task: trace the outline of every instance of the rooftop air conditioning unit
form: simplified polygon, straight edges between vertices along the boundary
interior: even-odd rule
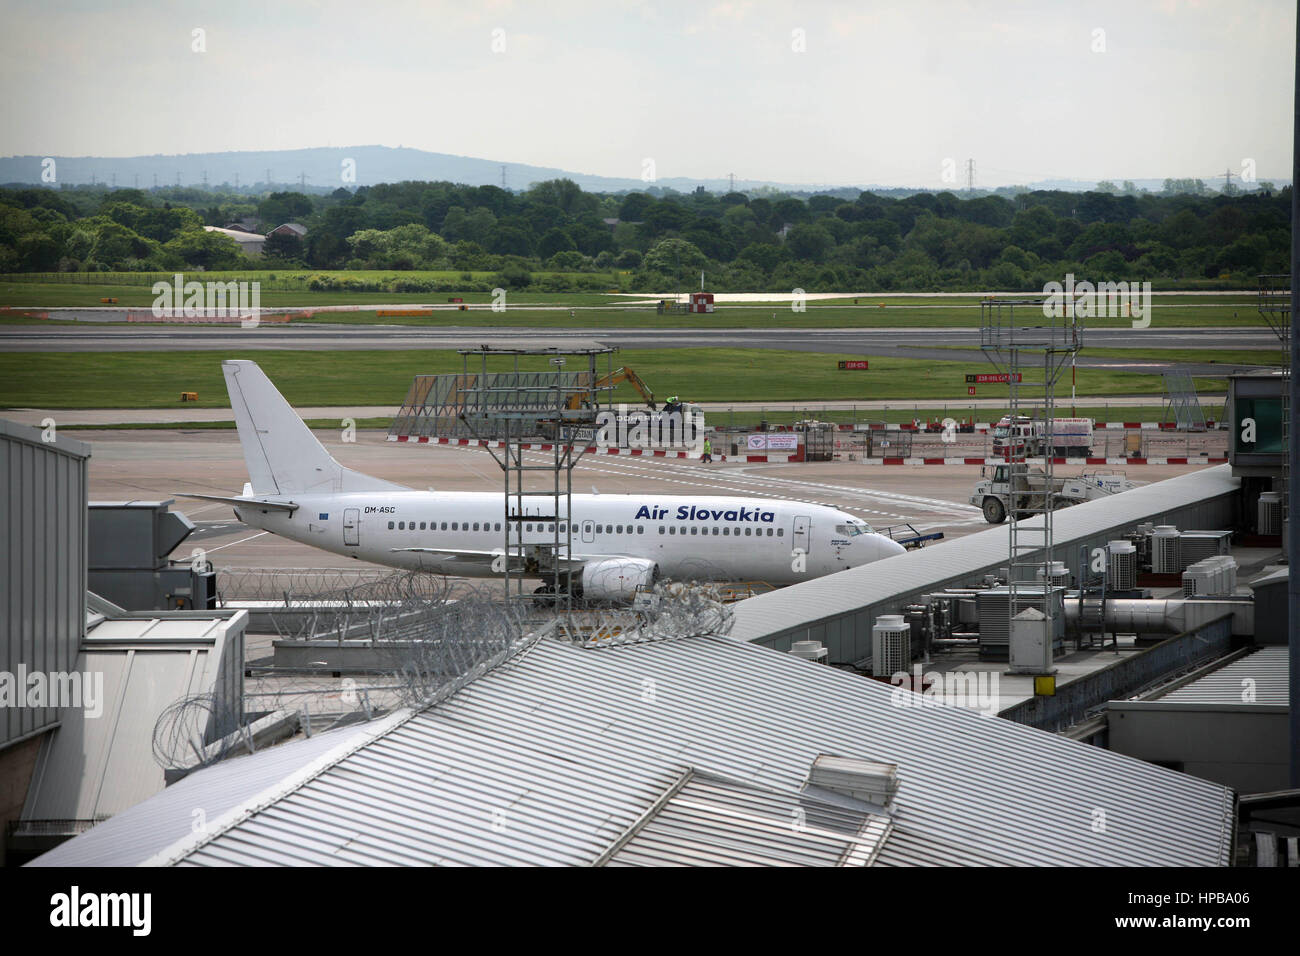
[[[1273,536],[1281,534],[1282,526],[1282,505],[1281,494],[1277,492],[1262,492],[1259,497],[1258,503],[1257,526],[1259,534]]]
[[[878,617],[872,631],[872,675],[878,677],[888,677],[907,670],[911,660],[910,635],[910,626],[902,615],[886,615]]]
[[[1208,562],[1199,562],[1188,567],[1183,573],[1182,578],[1183,596],[1187,598],[1208,595],[1214,593],[1214,570],[1208,566]]]
[[[1160,525],[1153,530],[1151,537],[1152,572],[1156,574],[1174,574],[1182,571],[1181,558],[1181,541],[1176,527],[1171,525]]]
[[[1185,567],[1189,566],[1205,558],[1229,554],[1231,546],[1232,531],[1195,530],[1182,532],[1180,536],[1181,559]]]
[[[1047,577],[1051,585],[1068,587],[1070,583],[1070,574],[1066,565],[1063,561],[1052,561],[1048,570],[1040,566],[1036,571],[1036,580],[1040,583]]]
[[[1107,585],[1110,590],[1128,591],[1136,589],[1137,567],[1137,549],[1134,544],[1126,540],[1113,540],[1108,543]]]

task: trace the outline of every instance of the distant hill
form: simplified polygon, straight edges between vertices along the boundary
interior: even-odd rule
[[[665,178],[648,183],[638,178],[606,177],[560,169],[474,158],[401,147],[359,146],[353,147],[121,157],[55,157],[57,182],[76,185],[96,183],[145,188],[174,185],[199,186],[206,180],[209,187],[239,183],[241,188],[304,186],[314,192],[331,191],[337,187],[406,181],[447,181],[471,185],[502,185],[503,165],[506,187],[520,191],[539,181],[569,178],[587,191],[616,192],[647,189],[656,186],[683,192],[702,186],[710,192],[727,191],[728,179]],[[42,156],[0,157],[0,183],[41,184]],[[737,188],[753,189],[760,186],[783,190],[820,191],[819,186],[737,181]],[[346,160],[355,162],[355,181],[343,179]]]
[[[447,181],[471,185],[502,185],[503,166],[506,187],[520,191],[539,181],[569,178],[585,190],[599,192],[651,191],[655,187],[689,193],[702,185],[707,192],[724,193],[731,187],[728,178],[664,178],[648,183],[639,178],[608,177],[558,169],[423,151],[406,147],[357,146],[292,150],[246,151],[124,157],[55,157],[56,183],[76,185],[95,183],[144,188],[175,185],[238,188],[252,192],[293,187],[315,193],[332,191],[338,187],[407,181]],[[874,184],[800,184],[736,179],[737,190],[766,189],[798,194],[839,193],[850,199],[863,189],[902,196],[919,191],[941,191],[936,187],[904,188]],[[42,156],[0,157],[0,184],[42,184]],[[1092,188],[1096,181],[1050,180],[1029,184],[1027,188],[1081,191]],[[1163,180],[1142,179],[1133,181],[1140,187],[1158,191]],[[354,162],[355,180],[344,179],[345,161]],[[1281,188],[1289,179],[1260,176]]]

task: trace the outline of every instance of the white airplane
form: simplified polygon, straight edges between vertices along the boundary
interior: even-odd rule
[[[241,496],[183,495],[233,505],[237,519],[250,526],[340,555],[399,568],[468,577],[500,577],[506,570],[545,582],[539,592],[553,586],[556,572],[573,574],[573,592],[593,601],[626,601],[661,576],[673,579],[756,580],[778,585],[796,583],[905,552],[902,546],[857,518],[831,507],[792,501],[711,496],[573,494],[571,515],[543,515],[553,499],[535,497],[515,523],[522,525],[522,550],[513,528],[506,548],[507,505],[503,493],[418,491],[343,467],[329,454],[254,361],[224,361],[223,369],[250,477]]]

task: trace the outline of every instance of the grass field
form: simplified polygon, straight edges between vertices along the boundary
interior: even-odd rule
[[[322,352],[267,350],[229,353],[123,352],[104,354],[40,352],[0,354],[0,407],[81,408],[185,408],[178,398],[183,390],[199,392],[198,407],[229,407],[220,362],[224,358],[255,359],[295,406],[395,405],[403,401],[414,375],[462,371],[461,357],[449,350]],[[964,375],[989,371],[983,359],[947,362],[872,357],[870,372],[837,370],[838,359],[862,357],[770,350],[654,349],[619,351],[616,363],[634,368],[660,397],[676,394],[689,401],[733,402],[866,401],[894,400],[919,405],[950,401],[958,405],[967,394]],[[1079,395],[1163,395],[1160,376],[1080,368],[1076,387]],[[1197,386],[1204,392],[1226,390],[1226,380],[1202,379]],[[613,400],[640,403],[637,394],[622,386]],[[521,368],[546,368],[544,356],[522,359]],[[996,398],[1003,386],[981,386],[980,398]]]

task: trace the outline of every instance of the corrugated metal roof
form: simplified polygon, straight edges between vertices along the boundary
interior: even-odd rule
[[[187,832],[218,822],[221,818],[330,752],[346,749],[362,739],[368,739],[372,726],[353,725],[271,748],[252,755],[233,758],[180,780],[152,799],[145,801],[46,853],[28,865],[45,866],[117,866],[144,861],[176,841]]]
[[[753,641],[849,613],[903,594],[929,590],[946,582],[1008,563],[1008,527],[1004,525],[823,577],[755,596],[737,604],[732,636]],[[1240,481],[1231,477],[1230,465],[1221,465],[1137,488],[1117,495],[1067,508],[1053,514],[1053,534],[1058,557],[1072,562],[1076,557],[1068,546],[1073,541],[1094,537],[1111,528],[1127,528],[1192,503],[1235,491]],[[1023,522],[1022,527],[1041,526],[1041,517]]]
[[[596,650],[543,639],[429,709],[391,717],[375,739],[288,782],[269,787],[198,838],[178,829],[171,847],[154,858],[193,865],[254,864],[588,864],[598,860],[656,806],[685,769],[790,797],[801,790],[814,758],[823,753],[898,764],[900,786],[890,808],[894,829],[881,850],[881,862],[1133,865],[1225,865],[1229,858],[1233,800],[1227,788],[1022,726],[958,709],[901,706],[887,685],[729,638],[689,638]],[[191,775],[183,792],[175,787],[60,847],[57,863],[81,864],[80,842],[98,836],[97,859],[126,865],[143,861],[138,834],[142,814],[176,820],[175,804],[208,806],[204,781],[212,774],[226,788],[241,771],[263,776],[261,760],[288,760],[293,743]],[[698,816],[688,830],[693,840],[722,826],[716,813],[706,828]],[[122,829],[120,854],[104,853]]]
[[[1264,647],[1157,698],[1160,703],[1252,704],[1288,707],[1289,703],[1289,649],[1285,646]]]
[[[219,692],[223,667],[228,672],[233,662],[242,671],[242,635],[247,623],[247,611],[213,613],[169,612],[165,618],[142,614],[103,621],[88,633],[74,668],[82,674],[103,675],[97,715],[82,708],[66,708],[59,732],[43,741],[21,818],[25,820],[87,820],[112,816],[163,790],[164,770],[153,757],[153,730],[165,708],[186,696]]]
[[[815,866],[870,865],[890,832],[892,820],[854,800],[832,802],[809,792],[774,791],[705,774],[688,773],[687,778],[672,791],[668,799],[634,829],[605,862],[608,866],[698,865],[702,866],[791,865]]]
[[[60,435],[57,428],[52,433],[55,440],[46,442],[42,437],[46,430],[38,426],[25,425],[11,420],[0,418],[0,436],[19,440],[38,447],[45,451],[54,452],[81,459],[91,457],[91,444]]]
[[[236,230],[213,226],[203,226],[205,231],[217,233],[224,235],[234,240],[242,245],[263,244],[266,240],[266,236],[256,233],[246,233]]]

